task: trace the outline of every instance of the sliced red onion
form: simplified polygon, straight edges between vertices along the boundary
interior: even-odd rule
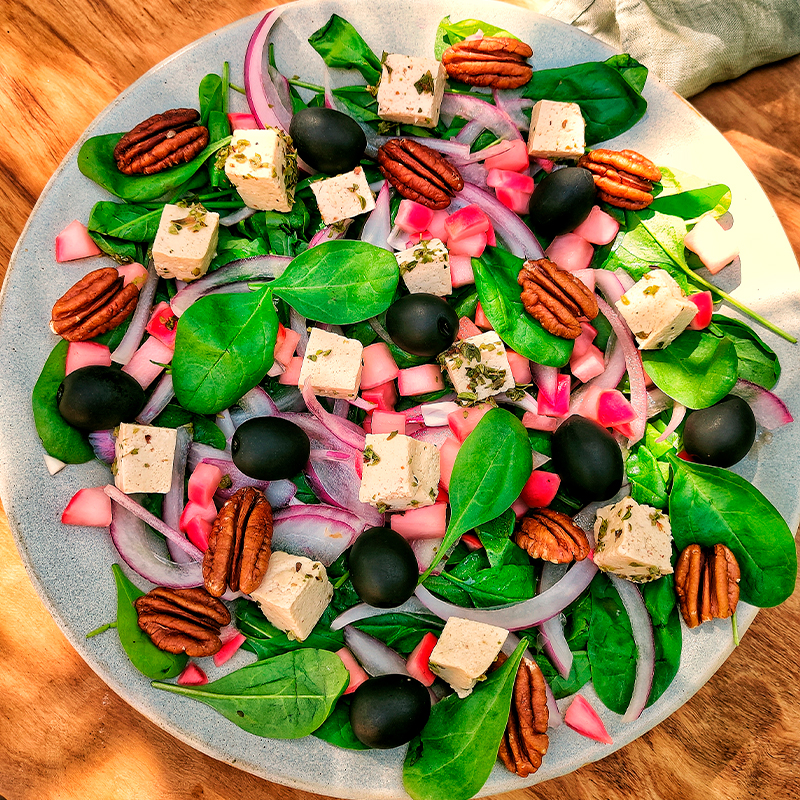
[[[353,453],[333,450],[317,449],[312,449],[309,456],[309,460],[314,461],[350,461],[353,457]]]
[[[101,461],[108,464],[112,463],[116,457],[115,448],[115,439],[113,434],[113,430],[102,430],[88,433],[88,438],[96,457]]]
[[[219,224],[225,227],[230,227],[243,221],[258,213],[259,210],[245,206],[244,207],[219,219]]]
[[[361,240],[386,250],[392,249],[387,241],[391,231],[390,208],[390,185],[388,181],[384,181],[375,201],[375,207],[368,217],[361,234]]]
[[[562,615],[559,614],[543,622],[539,627],[542,638],[544,650],[562,677],[566,679],[570,673],[573,661],[573,654],[566,640]],[[538,589],[540,594],[554,586],[565,574],[567,566],[562,564],[553,564],[547,561],[543,566]]]
[[[230,409],[225,409],[215,415],[215,424],[229,442],[235,432],[235,427],[231,419]]]
[[[436,401],[422,404],[420,408],[422,418],[425,425],[429,427],[433,427],[444,426],[448,424],[448,415],[462,408],[456,403],[452,401]]]
[[[547,680],[544,678],[548,709],[548,728],[556,728],[564,721],[559,710],[554,696]],[[505,654],[509,656],[515,651],[521,639],[515,634],[509,632],[502,649]],[[525,649],[523,657],[535,662],[535,660],[529,649]]]
[[[473,95],[454,94],[445,92],[441,106],[441,116],[448,125],[455,116],[476,121],[500,139],[505,140],[522,139],[517,126],[505,111]]]
[[[456,438],[448,426],[442,426],[438,427],[423,427],[411,433],[411,437],[415,440],[431,444],[439,448],[446,440]]]
[[[610,573],[609,578],[618,592],[630,620],[638,655],[633,693],[627,709],[623,717],[623,722],[631,722],[637,719],[645,708],[651,691],[655,666],[655,648],[652,621],[644,603],[641,593],[637,586]]]
[[[179,426],[176,431],[176,445],[173,461],[172,480],[169,492],[164,497],[162,511],[164,523],[174,530],[179,531],[180,517],[184,507],[184,500],[186,469],[189,451],[192,441],[192,436],[188,426]],[[185,563],[192,560],[188,553],[182,548],[178,546],[169,538],[167,544],[170,555],[176,563]]]
[[[414,539],[409,541],[417,561],[418,569],[420,574],[425,573],[439,553],[443,540],[443,538],[436,538]],[[440,575],[444,568],[445,558],[443,557],[432,571],[432,575]]]
[[[620,267],[613,271],[619,280],[625,292],[626,292],[635,284],[635,280],[624,268]]]
[[[595,281],[597,287],[602,291],[608,302],[613,305],[619,300],[626,290],[617,274],[608,270],[602,269],[594,269]]]
[[[355,398],[345,401],[346,403],[369,413],[377,408],[377,404],[367,401],[360,397],[355,397]],[[345,414],[340,416],[346,416]]]
[[[149,425],[166,407],[174,396],[174,392],[172,376],[171,372],[166,372],[161,378],[153,391],[141,413],[136,417],[136,421],[144,425]]]
[[[333,620],[330,626],[331,631],[339,630],[346,626],[377,616],[396,613],[425,614],[428,610],[413,596],[408,600],[399,606],[391,608],[378,608],[363,602],[345,611]]]
[[[309,242],[308,248],[313,247],[325,242],[342,239],[345,235],[352,221],[351,218],[332,225],[325,226],[313,236]]]
[[[747,402],[753,411],[757,423],[769,430],[774,430],[788,423],[793,422],[793,416],[783,401],[770,391],[754,383],[739,378],[730,393],[739,397]]]
[[[276,415],[291,422],[304,430],[309,437],[312,449],[347,452],[352,456],[357,454],[361,456],[361,451],[344,444],[312,414],[305,412],[280,412]]]
[[[150,259],[148,267],[148,276],[144,285],[140,291],[136,307],[129,324],[128,328],[118,346],[111,355],[112,361],[119,364],[126,365],[139,347],[145,332],[146,326],[149,321],[159,277],[156,272],[154,262]]]
[[[517,407],[538,415],[538,405],[535,399],[528,392],[523,392],[520,396],[512,398],[505,393],[495,395],[495,399],[498,403]]]
[[[654,441],[659,444],[665,441],[668,437],[674,433],[686,415],[687,407],[681,404],[676,401],[673,406],[672,414],[669,422],[663,433]]]
[[[546,366],[531,362],[530,365],[533,381],[536,385],[539,391],[550,404],[554,403],[555,399],[559,371],[557,367]]]
[[[488,191],[488,173],[486,167],[481,163],[458,164],[458,169],[461,174],[464,181],[469,183],[484,191]]]
[[[479,121],[473,120],[466,123],[456,136],[455,141],[471,146],[476,141],[478,137],[484,129],[483,125]]]
[[[343,418],[346,418],[349,412],[350,403],[344,399],[338,398],[334,400],[333,410],[332,413],[336,416]]]
[[[197,442],[193,442],[190,448],[188,460],[188,470],[193,471],[201,461],[208,460],[219,459],[225,461],[231,461],[230,452],[212,447],[208,445]]]
[[[291,329],[300,336],[296,350],[297,355],[304,358],[309,338],[308,324],[306,318],[299,314],[294,308],[290,308],[290,313],[289,320]]]
[[[375,333],[387,344],[394,345],[393,341],[386,330],[380,323],[376,317],[366,320]]]
[[[303,555],[329,566],[351,545],[358,535],[359,520],[351,513],[347,517],[354,525],[342,521],[343,510],[323,505],[294,505],[276,512],[273,516],[273,531],[272,548],[298,555]]]
[[[517,96],[501,90],[494,89],[492,93],[496,106],[509,116],[518,128],[525,131],[529,130],[530,124],[530,117],[523,114],[523,109],[532,108],[535,102],[531,99]]]
[[[371,506],[358,500],[361,481],[353,461],[346,462],[336,461],[310,461],[304,471],[312,489],[319,499],[340,508],[352,511],[370,527],[380,527],[384,521],[384,516]]]
[[[661,390],[656,387],[652,387],[647,390],[648,402],[648,412],[647,410],[648,419],[656,416],[666,409],[671,407],[674,401]]]
[[[393,250],[405,250],[410,234],[401,228],[395,225],[391,230],[386,240],[387,247]]]
[[[324,98],[325,107],[329,109],[338,110],[333,93],[332,92],[330,82],[330,73],[327,66],[323,66],[323,76]]]
[[[363,451],[365,444],[365,433],[363,429],[347,420],[336,417],[325,410],[318,400],[309,381],[307,379],[302,389],[303,398],[309,411],[339,440],[350,447]]]
[[[389,674],[409,675],[405,659],[378,639],[349,625],[343,628],[345,642],[348,647],[367,673],[373,677]]]
[[[508,151],[512,146],[511,141],[501,141],[472,153],[468,157],[463,160],[463,164],[469,164],[483,161],[488,158],[500,155]],[[459,170],[461,167],[461,163],[459,163]]]
[[[257,386],[247,392],[238,402],[239,407],[244,411],[256,416],[273,416],[278,414],[278,409],[275,403],[265,390]]]
[[[112,520],[110,528],[110,534],[115,546],[123,560],[139,575],[155,585],[173,588],[189,588],[203,585],[202,565],[201,561],[191,561],[187,563],[178,564],[159,554],[159,549],[163,552],[164,542],[150,530],[142,519],[121,505],[112,501]]]

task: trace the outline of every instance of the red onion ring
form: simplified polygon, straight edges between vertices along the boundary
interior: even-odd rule
[[[179,530],[180,517],[184,507],[185,477],[187,461],[192,439],[190,429],[186,426],[179,426],[176,431],[176,445],[173,463],[172,480],[169,492],[164,496],[163,505],[163,522],[175,531]],[[186,551],[168,539],[167,545],[171,558],[178,563],[186,563],[192,560]]]
[[[496,106],[509,116],[517,127],[521,130],[526,131],[530,129],[530,118],[523,113],[523,109],[532,108],[535,102],[531,99],[515,96],[507,97],[508,93],[502,90],[494,89],[492,93]]]
[[[672,434],[673,434],[685,417],[687,411],[687,407],[675,401],[673,407],[670,421],[664,431],[655,441],[660,444],[665,441]]]
[[[274,550],[281,550],[299,555],[303,555],[318,561],[328,567],[352,544],[363,526],[360,520],[353,514],[344,510],[320,504],[312,505],[294,505],[276,512],[273,517],[273,533],[272,546]]]
[[[376,198],[375,207],[368,217],[361,234],[361,240],[368,243],[386,250],[392,250],[387,241],[391,231],[390,210],[390,186],[388,181],[384,181],[383,185]]]
[[[391,608],[378,608],[364,603],[360,603],[343,612],[330,623],[330,630],[335,631],[366,619],[385,614],[401,613],[418,614],[425,614],[428,610],[413,596],[408,600],[399,606]]]
[[[174,392],[172,376],[171,372],[166,372],[161,378],[153,391],[141,413],[136,417],[136,421],[144,425],[149,425],[164,409],[169,403],[174,396]]]
[[[386,674],[392,674],[409,675],[405,659],[378,639],[349,625],[343,628],[345,642],[348,647],[367,673],[373,677]]]
[[[793,417],[787,406],[773,393],[758,385],[739,378],[730,393],[739,397],[747,402],[753,411],[757,423],[769,430],[774,430],[793,421]]]
[[[610,304],[616,303],[626,291],[619,277],[613,272],[603,269],[594,269],[595,283],[601,290]]]
[[[230,227],[244,221],[259,212],[255,209],[245,206],[244,207],[230,214],[219,219],[219,224],[225,227]]]
[[[542,622],[539,628],[545,652],[562,677],[566,679],[570,673],[573,661],[573,654],[566,640],[562,615],[560,614]],[[543,566],[538,589],[540,594],[552,587],[563,577],[566,571],[566,565],[557,565],[546,562]]]
[[[155,294],[159,279],[152,257],[148,265],[148,276],[144,285],[140,290],[137,304],[128,328],[118,346],[111,355],[112,361],[119,364],[126,365],[139,347],[151,314]]]
[[[347,446],[363,451],[365,444],[365,431],[347,420],[336,417],[325,410],[319,402],[309,381],[307,379],[302,389],[303,398],[309,411],[338,439]]]
[[[342,239],[346,234],[348,228],[353,220],[343,220],[335,225],[324,226],[321,230],[314,234],[309,242],[308,249],[312,247],[316,246],[325,242]]]
[[[506,112],[488,102],[473,95],[454,94],[445,92],[439,113],[448,125],[456,116],[475,121],[494,134],[500,139],[505,140],[522,139],[521,135],[516,125]]]

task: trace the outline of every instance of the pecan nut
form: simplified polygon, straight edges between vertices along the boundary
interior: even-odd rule
[[[105,267],[90,272],[69,289],[53,306],[50,325],[51,331],[69,341],[85,341],[115,328],[125,320],[134,310],[138,301],[139,289],[133,282],[123,287],[124,280],[114,267]]]
[[[616,151],[605,149],[597,149],[587,153],[579,159],[577,166],[585,168],[591,172],[597,189],[599,198],[611,205],[628,210],[640,210],[647,207],[653,202],[652,183],[661,180],[661,172],[652,161],[635,151],[629,150]]]
[[[436,151],[420,143],[404,139],[391,139],[379,148],[377,154],[379,170],[401,196],[419,203],[429,208],[440,210],[448,207],[454,194],[464,188],[464,181],[458,170]]]
[[[221,597],[229,586],[232,591],[251,592],[258,588],[267,570],[270,556],[273,525],[271,506],[262,492],[251,487],[245,487],[235,492],[225,503],[214,521],[203,563],[203,576],[207,591],[215,597]]]
[[[583,560],[589,553],[590,548],[586,533],[566,514],[545,508],[531,509],[522,520],[514,535],[515,542],[528,553],[531,558],[537,558],[560,564]]]
[[[738,563],[732,551],[723,544],[717,544],[706,549],[697,544],[691,544],[682,551],[676,564],[674,576],[676,593],[682,615],[688,627],[693,628],[715,618],[728,618],[735,612],[739,597],[739,582],[741,575]]]
[[[543,328],[554,335],[568,339],[576,339],[582,333],[578,317],[585,317],[590,320],[598,315],[598,307],[596,297],[583,282],[567,271],[559,269],[557,265],[548,259],[544,258],[534,261],[525,261],[518,277],[518,283],[522,287],[521,300],[527,312],[541,323]]]
[[[215,654],[221,649],[220,629],[231,622],[230,613],[223,603],[210,595],[202,588],[177,589],[158,587],[134,601],[140,627],[159,649],[172,653],[185,653],[191,657],[203,657]]]
[[[178,108],[154,115],[140,123],[122,137],[114,148],[113,155],[119,170],[127,175],[142,174],[148,175],[160,172],[170,167],[190,161],[205,148],[209,140],[207,127],[195,124],[200,117],[199,113],[194,109]]]
[[[517,88],[527,83],[532,77],[532,68],[525,62],[533,53],[532,49],[523,42],[512,38],[487,36],[482,38],[465,40],[452,45],[443,53],[442,62],[450,78],[460,81],[469,85],[502,89]]]

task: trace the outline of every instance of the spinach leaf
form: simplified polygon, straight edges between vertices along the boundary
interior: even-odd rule
[[[677,169],[663,167],[659,167],[662,174],[661,180],[654,185],[654,194],[657,200],[675,195],[698,191],[698,194],[692,194],[692,203],[699,203],[696,207],[705,209],[696,216],[712,211],[715,217],[720,217],[728,211],[730,206],[732,197],[730,191],[722,195],[712,207],[708,205],[713,197],[717,192],[716,188],[711,192],[705,191],[712,188],[704,179]],[[696,221],[689,217],[682,217],[688,222]],[[673,213],[677,216],[684,216],[676,211],[665,213]]]
[[[631,485],[630,494],[637,503],[650,505],[659,508],[665,508],[668,502],[666,478],[657,459],[645,445],[641,445],[630,452],[625,463],[625,470]]]
[[[308,42],[321,57],[329,68],[357,69],[369,85],[377,85],[380,80],[382,69],[381,62],[353,26],[340,16],[333,14],[325,25],[310,36]]]
[[[205,126],[208,124],[209,116],[212,111],[220,112],[224,112],[224,106],[223,83],[221,77],[212,73],[205,76],[201,81],[199,87],[199,102],[201,118],[199,124]]]
[[[678,402],[692,409],[699,409],[709,407],[727,395],[736,382],[738,375],[738,359],[733,342],[725,337],[718,337],[707,331],[686,330],[664,350],[642,350],[642,358],[646,371],[656,386]]]
[[[633,89],[637,93],[641,94],[645,84],[648,73],[648,68],[628,54],[617,54],[607,59],[604,63],[616,69],[620,74]]]
[[[758,607],[772,607],[780,604],[792,594],[797,574],[797,555],[791,531],[777,510],[759,490],[743,478],[725,469],[688,463],[670,454],[669,459],[675,472],[670,495],[669,512],[675,546],[680,550],[693,543],[709,546],[719,543],[725,544],[735,555],[741,571],[740,594],[742,600]]]
[[[456,577],[452,572],[443,571],[440,576],[430,576],[424,584],[430,589],[437,591],[442,582],[451,582],[465,593],[475,607],[480,608],[519,602],[532,598],[535,594],[536,571],[532,565],[505,565],[494,568],[479,570],[467,578]]]
[[[345,240],[328,241],[306,251],[293,259],[280,277],[271,284],[272,290],[303,316],[321,322],[331,324],[349,324],[362,321],[385,311],[393,300],[399,278],[397,262],[392,253],[367,243]]]
[[[186,425],[192,425],[193,441],[201,444],[205,444],[220,450],[224,450],[227,444],[225,436],[215,423],[201,415],[192,413],[174,404],[169,404],[164,409],[152,422],[155,427],[176,428]]]
[[[437,29],[434,50],[434,57],[440,61],[443,53],[448,47],[457,43],[482,30],[484,36],[496,36],[505,38],[518,39],[518,37],[500,27],[475,19],[465,19],[458,22],[452,22],[449,15],[441,20]]]
[[[66,463],[83,463],[94,459],[94,452],[83,432],[67,423],[58,410],[56,399],[58,389],[65,376],[66,360],[68,341],[61,339],[48,356],[32,392],[32,408],[36,430],[47,453]]]
[[[121,264],[144,261],[145,257],[142,251],[143,247],[133,242],[106,236],[95,231],[89,230],[88,234],[102,252]]]
[[[172,364],[175,394],[181,405],[196,413],[215,413],[228,407],[262,379],[272,364],[278,326],[278,322],[269,286],[258,291],[245,294],[219,294],[206,296],[197,301],[182,315],[177,331],[175,351]]]
[[[695,221],[708,212],[716,210],[726,196],[730,198],[730,188],[722,183],[672,194],[659,194],[650,205],[651,209],[657,212],[678,217],[689,222]]]
[[[138,623],[138,615],[133,603],[138,598],[144,595],[124,574],[118,564],[112,564],[117,590],[117,630],[122,647],[133,665],[147,677],[153,679],[174,677],[182,671],[189,658],[184,654],[179,655],[168,653],[156,647],[145,632],[140,629]]]
[[[556,699],[570,696],[578,691],[591,680],[591,669],[587,652],[583,650],[574,652],[571,670],[567,678],[563,678],[545,655],[539,654],[535,655],[535,659],[543,673]]]
[[[507,510],[518,497],[532,470],[532,454],[526,430],[515,416],[504,409],[497,408],[489,411],[465,440],[457,454],[453,470],[450,487],[451,518],[444,538],[437,555],[421,579],[425,579],[459,537],[470,529],[494,519]]]
[[[510,508],[498,517],[476,526],[476,533],[486,552],[491,567],[498,567],[506,563],[510,553],[515,549],[519,549],[511,539],[516,520],[514,510]]]
[[[654,419],[647,423],[645,430],[645,437],[644,444],[660,463],[663,463],[663,457],[669,452],[677,453],[680,441],[680,437],[677,432],[673,433],[662,443],[655,441],[660,438],[666,428],[666,423],[659,419]],[[664,479],[668,480],[668,473]]]
[[[358,740],[353,731],[350,721],[350,714],[351,696],[341,696],[338,701],[333,711],[323,723],[313,734],[318,738],[340,748],[355,750],[366,750],[371,749]]]
[[[382,641],[394,650],[407,656],[414,649],[425,634],[429,632],[434,633],[438,637],[441,633],[444,622],[435,616],[401,613],[390,613],[380,615],[359,621],[353,626]]]
[[[98,201],[92,209],[87,226],[90,232],[96,232],[102,235],[135,242],[149,242],[155,238],[162,212],[162,207],[154,210],[138,205],[108,201]]]
[[[487,247],[480,259],[472,259],[477,291],[485,315],[502,340],[517,352],[537,363],[549,366],[563,366],[569,359],[574,342],[553,335],[544,330],[538,322],[526,312],[520,298],[520,290],[517,279],[524,260],[497,248]]]
[[[347,114],[360,122],[380,122],[381,120],[377,113],[378,104],[376,99],[364,85],[342,87],[331,90],[344,108]]]
[[[499,743],[508,721],[514,681],[526,644],[521,641],[513,654],[500,668],[490,674],[486,680],[478,684],[469,696],[463,700],[452,694],[433,706],[429,720],[422,732],[410,743],[403,768],[403,785],[413,800],[467,800],[481,789],[495,764]]]
[[[157,681],[152,682],[152,687],[195,699],[208,705],[247,732],[264,737],[283,739],[300,738],[314,732],[324,721],[349,682],[349,673],[339,657],[333,653],[306,648],[287,653],[249,665],[203,686],[183,686]]]
[[[781,367],[777,354],[747,325],[739,320],[714,313],[709,329],[712,333],[725,336],[733,342],[738,358],[738,377],[759,385],[769,390],[777,383],[781,373]]]
[[[227,114],[223,109],[217,110],[212,109],[209,114],[208,123],[209,137],[211,141],[216,141],[232,134],[231,126]],[[208,171],[211,186],[216,189],[222,188],[227,189],[232,189],[232,184],[226,174],[224,168],[224,163],[219,166],[217,164],[217,159],[213,159],[208,162]]]
[[[664,692],[671,683],[679,669],[682,647],[682,632],[680,622],[680,614],[676,600],[673,574],[668,574],[659,579],[640,586],[645,605],[651,617],[653,625],[656,661],[652,687],[647,705],[652,705]]]

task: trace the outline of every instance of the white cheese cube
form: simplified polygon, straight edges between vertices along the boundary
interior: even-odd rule
[[[585,123],[578,104],[541,100],[533,106],[528,143],[528,152],[530,156],[552,159],[565,158],[577,159],[585,153]]]
[[[359,495],[360,501],[384,510],[404,510],[433,505],[437,499],[440,476],[439,450],[432,444],[417,441],[411,437],[393,432],[386,434],[367,434],[363,460],[362,477]]]
[[[452,288],[448,249],[441,240],[434,238],[429,240],[422,240],[416,245],[395,254],[401,275],[410,293],[429,293],[440,297],[451,294]]]
[[[353,171],[329,178],[313,182],[310,186],[315,196],[322,219],[325,225],[330,225],[372,211],[375,207],[375,201],[362,166],[357,166]]]
[[[735,259],[740,253],[738,239],[733,229],[725,230],[719,223],[712,214],[707,214],[696,223],[692,230],[687,233],[684,240],[685,247],[697,254],[703,264],[712,274],[716,274]]]
[[[315,394],[326,397],[348,399],[354,399],[357,395],[361,381],[363,345],[357,340],[348,338],[313,327],[310,334],[298,381],[299,389],[309,380]]]
[[[151,426],[134,423],[121,423],[115,443],[115,485],[121,491],[128,494],[135,493],[166,493],[170,490],[177,435],[176,429]]]
[[[259,210],[290,211],[294,201],[294,192],[297,181],[297,167],[296,154],[290,139],[284,132],[269,127],[262,130],[234,130],[224,171],[247,206]]]
[[[262,611],[270,623],[288,634],[289,638],[303,641],[308,637],[325,610],[333,595],[333,588],[327,577],[325,566],[304,556],[295,556],[279,550],[271,554],[267,571],[259,587],[249,595],[258,602]]]
[[[378,106],[378,114],[383,120],[432,128],[438,124],[441,104],[443,97],[447,73],[443,65],[434,59],[407,56],[399,54],[387,54],[383,60],[382,75],[377,94]]]
[[[480,401],[515,387],[515,382],[503,343],[497,333],[492,330],[487,332],[458,341],[439,358],[446,369],[459,400],[466,402]]]
[[[656,269],[647,273],[624,294],[615,304],[636,338],[640,349],[644,350],[663,349],[682,333],[693,319],[697,311],[697,306],[685,297],[679,285],[667,271],[662,269]]]
[[[429,662],[429,669],[448,683],[462,699],[469,695],[477,682],[484,679],[486,672],[498,655],[508,635],[508,631],[502,628],[452,616],[447,622],[438,641],[430,655]]]
[[[671,528],[668,516],[660,510],[647,505],[640,505],[630,497],[625,497],[618,503],[598,509],[594,528],[596,543],[593,560],[600,569],[636,583],[648,582],[673,572],[671,564],[672,542]]]
[[[166,204],[163,209],[152,250],[153,261],[158,275],[167,278],[174,278],[187,282],[193,281],[205,275],[215,254],[218,240],[219,213],[206,211],[199,203],[186,207],[170,204]]]

